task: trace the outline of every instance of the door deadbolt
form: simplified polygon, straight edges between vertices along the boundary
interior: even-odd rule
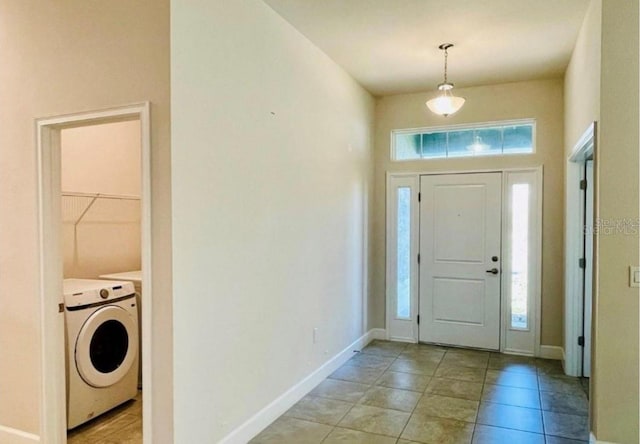
[[[498,262],[499,259],[498,256],[494,256],[491,258],[492,262]]]

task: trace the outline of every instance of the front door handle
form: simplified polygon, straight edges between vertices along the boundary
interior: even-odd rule
[[[496,275],[500,272],[499,271],[497,268],[493,268],[489,270],[486,270],[487,273],[490,273]]]

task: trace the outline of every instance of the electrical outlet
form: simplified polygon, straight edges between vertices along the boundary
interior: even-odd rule
[[[313,342],[314,344],[317,343],[318,337],[318,328],[316,327],[317,328],[313,328]]]
[[[634,266],[630,266],[629,269],[629,286],[632,287],[640,287],[640,267]]]

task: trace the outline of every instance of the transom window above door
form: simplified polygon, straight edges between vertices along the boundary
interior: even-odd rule
[[[457,125],[453,126],[392,131],[391,140],[391,159],[395,161],[422,160],[497,155],[531,154],[535,152],[535,121],[531,119],[523,120],[498,122],[468,125]]]

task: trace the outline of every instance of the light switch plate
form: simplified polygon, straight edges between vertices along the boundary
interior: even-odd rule
[[[629,269],[629,286],[632,287],[640,287],[640,267],[634,266],[630,266]]]

